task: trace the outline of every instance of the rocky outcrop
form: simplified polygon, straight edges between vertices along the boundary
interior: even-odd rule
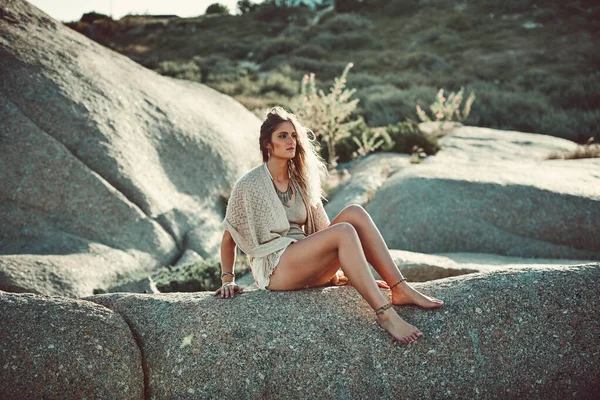
[[[237,396],[243,398],[364,398],[370,396],[386,399],[453,398],[593,398],[600,388],[599,340],[600,322],[597,317],[600,299],[600,263],[575,266],[529,267],[460,276],[412,285],[445,301],[443,309],[425,311],[413,306],[396,307],[401,316],[421,329],[425,335],[411,346],[398,343],[375,323],[373,311],[355,289],[347,286],[283,292],[251,291],[227,300],[214,297],[211,292],[158,294],[104,294],[77,300],[55,297],[0,292],[0,316],[11,324],[0,324],[0,386],[6,399],[85,397],[128,398],[144,398],[205,398]]]
[[[406,168],[389,178],[366,208],[379,228],[389,247],[425,253],[458,252],[491,253],[520,257],[600,259],[600,236],[595,234],[597,222],[600,218],[600,177],[595,172],[600,166],[600,159],[573,163],[564,159],[539,165],[512,162],[488,163],[426,163]]]
[[[215,298],[211,293],[146,295],[128,294],[97,295],[85,299],[103,305],[121,314],[137,336],[148,367],[147,392],[148,396],[199,398],[214,397],[273,398],[364,398],[371,395],[381,398],[537,398],[591,397],[600,387],[600,365],[597,361],[600,344],[597,333],[600,328],[597,311],[600,306],[600,263],[586,266],[557,266],[551,269],[534,267],[474,274],[413,285],[446,301],[443,310],[425,311],[412,306],[396,307],[402,316],[425,332],[422,339],[409,346],[392,342],[391,337],[375,323],[373,312],[354,288],[344,286],[285,292],[253,291],[228,299]]]
[[[502,256],[493,254],[469,253],[452,253],[433,255],[397,250],[389,250],[395,263],[406,278],[411,282],[421,282],[473,273],[498,271],[530,267],[551,269],[557,266],[585,264],[589,261],[581,260],[543,259],[522,258]],[[373,269],[374,276],[379,279],[378,273]]]
[[[350,170],[352,176],[333,193],[326,209],[331,219],[348,204],[356,203],[365,207],[380,230],[390,248],[426,253],[467,252],[525,257],[600,260],[600,237],[595,233],[600,211],[600,159],[566,160],[545,160],[550,153],[573,150],[577,145],[567,140],[536,134],[498,131],[486,128],[458,127],[441,138],[442,150],[416,166],[399,157],[381,154],[373,155],[356,163]],[[383,172],[391,161],[395,165],[388,177]]]
[[[127,324],[120,315],[96,303],[53,296],[8,293],[0,291],[0,397],[5,400],[46,399],[143,399],[145,389],[142,355]]]
[[[480,162],[487,163],[491,161],[515,161],[525,164],[533,163],[543,167],[546,163],[546,158],[552,153],[556,152],[560,153],[573,151],[578,147],[577,143],[568,140],[547,135],[535,134],[525,132],[498,130],[486,128],[467,126],[458,126],[442,137],[439,142],[444,150],[437,153],[435,158],[437,162],[445,161],[454,162],[459,160],[473,162]]]
[[[237,178],[260,161],[258,146],[259,120],[239,103],[201,84],[161,76],[65,27],[25,1],[14,0],[3,3],[0,19],[0,175],[0,289],[77,297],[92,294],[93,288],[142,277],[157,267],[172,264],[188,247],[204,257],[217,255],[225,199]]]

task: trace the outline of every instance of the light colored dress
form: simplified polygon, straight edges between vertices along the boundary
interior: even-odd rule
[[[308,237],[302,228],[306,224],[307,218],[307,212],[305,203],[296,182],[292,181],[295,189],[294,202],[290,205],[283,204],[290,225],[290,229],[285,236],[298,240]],[[273,271],[267,276],[256,276],[256,283],[261,288],[266,288],[270,282],[270,276],[274,271],[278,264],[281,256],[288,246],[275,252],[274,267]]]

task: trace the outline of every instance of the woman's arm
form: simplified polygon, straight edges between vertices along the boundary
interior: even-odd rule
[[[221,259],[222,273],[226,272],[233,273],[236,255],[236,244],[229,231],[225,230],[223,236],[221,244]],[[222,286],[214,294],[215,296],[221,293],[221,298],[234,298],[236,292],[242,293],[243,289],[234,282],[234,276],[229,275],[222,278]]]
[[[236,244],[234,240],[229,231],[225,230],[222,239],[220,251],[221,253],[221,261],[222,273],[228,272],[233,274],[236,255]],[[234,281],[234,276],[226,276],[222,278],[222,282],[229,282]]]

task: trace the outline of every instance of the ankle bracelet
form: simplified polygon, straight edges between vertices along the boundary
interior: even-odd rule
[[[384,305],[375,310],[375,313],[378,315],[382,314],[384,312],[388,309],[392,307],[393,305],[392,303],[388,303]]]
[[[400,284],[401,282],[406,281],[406,278],[402,277],[404,278],[401,279],[393,285],[389,287],[390,290],[394,288],[396,286]]]

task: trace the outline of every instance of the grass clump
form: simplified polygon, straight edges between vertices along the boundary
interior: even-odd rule
[[[262,62],[274,56],[287,54],[290,53],[301,46],[301,43],[298,39],[289,37],[280,37],[273,39],[267,39],[261,42],[257,49],[253,58],[257,61]]]
[[[340,34],[353,31],[359,31],[368,30],[373,27],[373,22],[369,19],[359,14],[353,13],[344,13],[342,14],[336,14],[331,18],[326,20],[321,27],[322,30],[330,32],[334,34]]]
[[[421,131],[417,123],[413,121],[408,120],[394,125],[389,125],[386,130],[393,144],[388,151],[402,153],[413,154],[416,148],[427,155],[434,155],[441,149],[436,138]]]
[[[221,264],[216,260],[211,260],[201,261],[179,267],[178,268],[170,267],[163,268],[151,277],[155,281],[157,289],[161,292],[192,292],[212,290],[218,289],[221,285]]]
[[[590,138],[586,144],[579,146],[575,150],[570,152],[560,153],[555,152],[550,154],[546,159],[568,159],[573,160],[573,159],[596,158],[600,158],[600,143],[593,143],[594,139]]]
[[[179,79],[183,79],[195,81],[202,82],[202,76],[200,68],[196,63],[191,61],[185,62],[168,61],[164,61],[159,63],[159,64],[155,71],[162,75],[173,77]]]

